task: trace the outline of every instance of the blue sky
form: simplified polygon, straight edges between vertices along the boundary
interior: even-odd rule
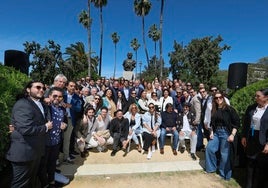
[[[222,44],[226,44],[231,46],[231,50],[223,52],[220,65],[220,69],[228,69],[229,63],[240,62],[255,62],[259,59],[268,55],[268,28],[267,23],[268,13],[267,9],[268,5],[268,0],[190,0],[166,0],[164,9],[163,36],[163,54],[166,67],[169,63],[168,53],[173,51],[173,46],[174,40],[181,42],[186,45],[193,39],[208,36],[214,36],[221,35],[224,40]],[[66,47],[79,41],[83,42],[87,48],[87,35],[86,31],[78,22],[78,16],[81,11],[87,8],[87,0],[9,0],[1,2],[0,15],[0,62],[4,62],[4,51],[9,49],[24,50],[23,43],[26,41],[35,41],[44,46],[50,38],[60,45],[63,53]],[[114,45],[111,39],[111,34],[116,31],[121,38],[117,45],[117,67],[116,76],[122,76],[122,63],[128,52],[133,52],[129,42],[136,37],[142,45],[141,18],[136,16],[133,10],[133,0],[108,0],[108,5],[103,8],[104,34],[102,76],[112,76],[113,72],[114,58]],[[92,32],[92,50],[99,56],[99,16],[98,11],[92,4],[91,9],[91,15],[93,19]],[[146,33],[152,24],[159,24],[160,0],[151,0],[152,6],[150,13],[145,19]],[[138,62],[145,64],[145,55],[143,45],[138,49]],[[154,44],[151,39],[147,38],[146,39],[150,57],[154,55]]]

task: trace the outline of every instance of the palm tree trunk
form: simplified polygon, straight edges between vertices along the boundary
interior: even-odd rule
[[[100,53],[99,57],[100,55],[99,59],[100,57],[99,62],[100,60],[99,69],[99,76],[101,76],[102,62],[102,53],[103,39],[103,21],[102,10],[102,6],[100,6]]]
[[[163,14],[164,4],[164,0],[161,0],[160,16],[160,35],[159,46],[160,50],[159,48],[160,56],[159,60],[160,62],[160,78],[162,81],[163,73],[163,63],[162,52],[163,54],[162,49],[162,32],[163,28],[162,30],[163,26]]]
[[[115,55],[114,66],[114,70],[113,77],[115,80],[116,67],[116,43],[115,45]]]
[[[145,28],[144,19],[144,9],[143,7],[142,21],[142,28],[143,42],[146,56],[147,64],[149,68],[149,58],[148,51],[146,46],[145,35],[145,31],[144,26]]]
[[[90,18],[91,20],[90,15],[90,2],[91,4],[90,0],[88,0],[88,19],[89,23],[87,33],[88,31],[88,51],[89,49],[88,58],[88,75],[91,79],[91,22]]]

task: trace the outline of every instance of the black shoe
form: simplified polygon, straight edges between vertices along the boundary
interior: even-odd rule
[[[186,148],[185,147],[181,147],[180,150],[181,153],[184,153]]]
[[[75,156],[74,156],[70,154],[69,157],[71,160],[75,159]]]
[[[80,156],[82,157],[80,158],[86,158],[88,155],[89,154],[85,152],[81,152]]]
[[[74,155],[79,155],[79,153],[75,151],[73,151],[69,154]]]
[[[191,153],[191,157],[193,160],[197,160],[197,159],[194,153]]]
[[[59,169],[55,169],[55,172],[60,173],[61,173],[61,170]]]
[[[111,156],[115,156],[117,151],[115,150],[114,149],[111,153]]]

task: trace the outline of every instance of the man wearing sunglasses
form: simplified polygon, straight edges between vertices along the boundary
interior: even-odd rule
[[[13,178],[11,183],[11,187],[37,187],[38,178],[38,172],[41,158],[45,153],[46,133],[53,127],[52,122],[47,120],[48,111],[46,107],[40,101],[43,97],[45,89],[43,83],[39,81],[30,81],[26,86],[24,90],[23,96],[16,102],[12,110],[12,116],[11,123],[15,129],[12,131],[10,136],[11,140],[11,144],[8,152],[7,153],[7,159],[11,162],[13,170]]]
[[[53,87],[49,92],[50,105],[48,106],[49,108],[49,113],[50,111],[48,118],[49,119],[51,120],[53,125],[52,129],[48,131],[46,143],[46,152],[44,157],[42,161],[41,162],[40,167],[42,180],[41,182],[42,186],[46,186],[48,185],[51,187],[55,186],[55,176],[54,176],[56,169],[56,162],[59,154],[60,146],[62,142],[62,137],[63,131],[67,126],[67,119],[66,112],[65,108],[61,105],[60,105],[63,99],[63,89],[57,87]]]

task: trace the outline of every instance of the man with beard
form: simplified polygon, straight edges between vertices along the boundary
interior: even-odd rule
[[[40,101],[43,97],[45,89],[44,84],[39,81],[30,81],[26,86],[24,90],[24,96],[17,101],[14,106],[12,110],[12,114],[11,123],[15,129],[11,133],[11,144],[9,149],[7,153],[7,159],[11,162],[13,170],[13,176],[11,184],[11,188],[24,187],[37,187],[38,168],[39,168],[41,157],[45,154],[45,150],[46,134],[53,126],[51,121],[47,121],[47,109]]]

